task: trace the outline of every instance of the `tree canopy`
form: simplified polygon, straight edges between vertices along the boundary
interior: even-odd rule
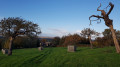
[[[30,21],[25,20],[19,17],[7,17],[9,18],[5,18],[1,20],[0,21],[0,34],[3,36],[8,38],[8,39],[5,44],[7,43],[7,45],[9,45],[8,55],[12,55],[12,48],[13,40],[19,35],[24,35],[24,34],[28,36],[35,36],[33,35],[37,36],[36,35],[41,33],[41,31],[38,25],[39,24],[36,24]]]
[[[6,37],[7,35],[7,37],[12,36],[14,38],[19,35],[21,35],[25,34],[29,36],[31,35],[40,34],[41,32],[40,28],[39,28],[38,24],[36,24],[30,21],[27,21],[19,17],[7,17],[9,18],[5,18],[0,21],[0,33],[1,35]]]
[[[94,30],[93,30],[89,28],[86,28],[82,30],[80,34],[82,35],[80,36],[86,37],[86,38],[92,35],[94,35],[98,36],[100,34]]]

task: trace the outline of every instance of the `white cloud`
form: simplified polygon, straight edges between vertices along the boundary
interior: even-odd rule
[[[40,35],[42,36],[53,37],[57,36],[61,37],[69,34],[80,34],[81,32],[81,30],[71,31],[70,31],[63,29],[57,29],[53,28],[50,28],[46,29],[46,33],[45,31]]]
[[[69,33],[65,30],[61,29],[51,29],[53,28],[49,29],[50,30],[57,33],[64,34]]]
[[[69,33],[67,30],[61,29],[49,28],[47,30],[46,28],[46,32],[45,30],[41,35],[42,36],[53,37],[57,36],[61,37],[65,35],[68,35]]]
[[[60,36],[61,38],[61,36],[69,34],[70,33],[66,30],[62,29],[57,29],[49,28],[49,30],[51,33],[52,34],[56,36]]]
[[[44,30],[40,36],[49,37],[53,37],[57,36],[61,37],[69,34],[76,34],[80,35],[81,31],[82,30],[78,30],[70,31],[69,29],[69,31],[65,29],[60,28],[62,29],[52,28],[45,28],[47,29],[42,29]],[[103,37],[103,35],[101,34],[98,36],[97,37]],[[96,38],[96,37],[97,36],[92,36],[93,39]]]
[[[81,32],[81,30],[77,30],[76,33],[80,34]]]

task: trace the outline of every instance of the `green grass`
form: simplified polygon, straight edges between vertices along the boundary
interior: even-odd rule
[[[113,47],[109,47],[101,48],[91,49],[87,47],[78,47],[76,52],[67,52],[67,48],[61,47],[56,47],[54,48],[45,48],[44,50],[40,51],[39,52],[37,48],[27,49],[19,49],[13,50],[13,55],[11,56],[3,55],[0,51],[0,67],[120,67],[120,54],[118,54],[115,52],[115,48]]]

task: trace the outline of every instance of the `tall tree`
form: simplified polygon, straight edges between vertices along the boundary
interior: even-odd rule
[[[42,33],[41,32],[38,25],[30,21],[27,21],[21,18],[17,17],[7,17],[9,18],[5,18],[1,20],[0,21],[0,34],[5,37],[8,37],[9,45],[8,55],[12,55],[12,44],[14,39],[19,35],[25,35],[23,34],[30,36],[36,35],[36,32],[38,34]]]
[[[90,19],[91,17],[95,17],[99,19],[96,20],[104,19],[105,23],[105,25],[109,27],[112,33],[112,35],[116,49],[116,52],[119,53],[120,53],[120,49],[118,41],[116,37],[115,30],[114,32],[113,25],[113,20],[109,19],[109,15],[113,9],[114,8],[114,4],[113,4],[110,2],[108,6],[110,6],[110,8],[108,12],[105,12],[105,10],[100,10],[99,8],[101,7],[101,3],[100,5],[97,9],[97,11],[101,11],[101,16],[97,15],[93,15],[89,17],[90,23],[91,23],[92,20]],[[106,8],[107,10],[107,7]]]
[[[81,34],[81,36],[88,38],[91,46],[91,50],[93,47],[91,39],[92,34],[93,35],[98,36],[99,34],[99,33],[89,28],[85,28],[87,29],[82,30],[80,34]]]

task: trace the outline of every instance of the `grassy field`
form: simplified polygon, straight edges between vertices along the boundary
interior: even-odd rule
[[[69,52],[67,52],[67,48],[61,47],[56,47],[54,48],[45,48],[44,50],[40,51],[39,52],[37,48],[27,49],[19,49],[13,50],[13,55],[11,56],[3,55],[0,51],[0,67],[120,67],[120,54],[118,54],[115,52],[115,48],[114,47],[110,47],[102,48],[91,49],[87,47],[82,47],[77,48],[77,51],[73,53]]]

